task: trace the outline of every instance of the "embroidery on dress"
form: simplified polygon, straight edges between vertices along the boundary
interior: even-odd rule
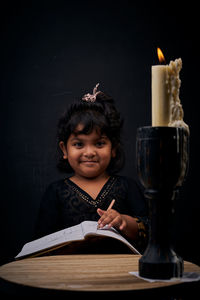
[[[104,185],[102,192],[100,192],[100,193],[95,200],[89,195],[86,194],[88,193],[81,192],[81,188],[80,188],[77,186],[67,178],[65,181],[66,184],[78,195],[79,199],[80,199],[86,202],[95,207],[98,207],[104,200],[109,193],[113,186],[116,180],[116,177],[111,177],[108,182]]]

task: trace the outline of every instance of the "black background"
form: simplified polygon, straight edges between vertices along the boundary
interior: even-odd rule
[[[190,158],[189,173],[182,189],[182,195],[176,204],[175,221],[173,233],[176,249],[185,259],[199,263],[199,214],[200,208],[198,191],[199,153],[199,127],[198,94],[199,80],[198,23],[198,8],[191,2],[149,2],[122,1],[28,1],[24,3],[19,1],[7,2],[6,7],[1,7],[1,123],[1,200],[0,204],[1,214],[1,248],[1,259],[2,263],[12,260],[32,234],[42,194],[49,183],[62,177],[56,169],[55,153],[56,149],[55,138],[57,121],[67,104],[88,92],[92,92],[93,87],[99,82],[101,90],[113,96],[122,115],[125,119],[124,130],[124,141],[127,158],[126,165],[122,173],[133,177],[137,176],[135,169],[135,143],[136,129],[141,126],[151,125],[151,66],[158,63],[156,49],[159,45],[163,51],[167,62],[182,57],[183,66],[180,76],[182,82],[180,96],[185,115],[184,120],[190,127]]]

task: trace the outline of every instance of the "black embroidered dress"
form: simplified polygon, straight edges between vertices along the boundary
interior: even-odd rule
[[[86,220],[98,221],[100,217],[97,213],[97,207],[106,210],[113,198],[116,200],[113,209],[116,209],[120,213],[136,217],[146,223],[146,215],[147,215],[145,199],[136,182],[129,178],[122,176],[111,176],[101,190],[95,200],[77,185],[68,178],[63,179],[50,184],[45,193],[41,203],[34,239],[62,229],[76,225]]]

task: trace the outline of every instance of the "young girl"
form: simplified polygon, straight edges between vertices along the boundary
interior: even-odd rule
[[[129,178],[123,176],[117,175],[124,165],[124,154],[121,143],[121,133],[123,122],[118,111],[116,110],[113,99],[102,92],[97,91],[98,83],[93,91],[93,94],[87,94],[78,102],[71,104],[67,111],[60,119],[58,125],[58,150],[59,154],[58,167],[59,170],[69,175],[65,178],[53,183],[48,187],[42,200],[36,231],[36,238],[40,237],[77,224],[85,220],[96,220],[101,229],[106,225],[115,227],[118,230],[141,251],[144,246],[144,223],[146,216],[146,205],[142,194],[135,181]],[[113,199],[116,199],[112,209],[106,210]]]

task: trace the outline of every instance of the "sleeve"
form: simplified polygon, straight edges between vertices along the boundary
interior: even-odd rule
[[[56,187],[52,184],[46,189],[46,190],[42,198],[40,205],[38,216],[36,220],[36,224],[34,234],[34,239],[36,239],[46,235],[54,232],[57,230],[58,214],[58,203]]]

